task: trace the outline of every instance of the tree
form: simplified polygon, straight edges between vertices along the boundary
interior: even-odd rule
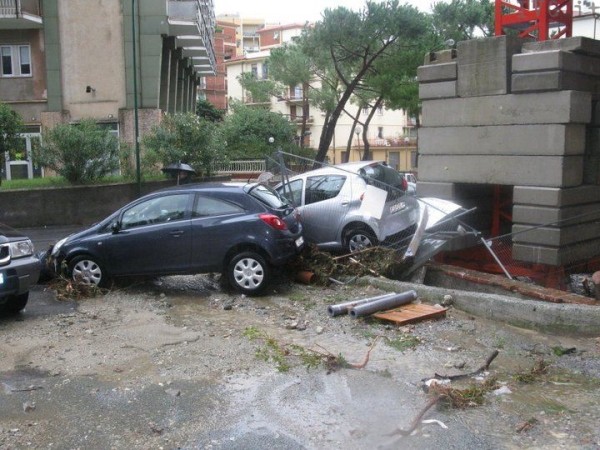
[[[321,78],[321,83],[328,84],[330,88],[338,93],[336,106],[327,117],[321,133],[316,161],[323,161],[331,143],[337,122],[352,94],[359,87],[378,59],[385,56],[396,47],[403,47],[405,41],[411,41],[427,32],[426,16],[410,5],[399,5],[397,0],[388,0],[380,3],[367,1],[366,6],[359,12],[353,12],[341,6],[333,10],[327,9],[323,14],[322,21],[318,22],[313,29],[305,34],[305,39],[301,40],[304,52],[317,68],[326,68],[315,72]]]
[[[302,91],[301,108],[301,126],[299,143],[301,148],[305,147],[303,137],[306,133],[309,108],[309,90],[312,77],[311,66],[309,58],[303,53],[301,48],[296,43],[292,42],[272,50],[268,61],[270,69],[269,74],[272,79],[282,84],[292,91],[296,86],[300,86]]]
[[[247,92],[248,101],[252,103],[270,103],[271,97],[272,96],[277,94],[278,87],[276,83],[267,79],[259,79],[251,72],[245,72],[240,75],[237,78],[240,84]]]
[[[8,152],[10,158],[14,157],[15,152],[19,145],[19,134],[23,127],[23,122],[21,116],[11,109],[7,104],[0,102],[0,172],[5,169],[5,153]],[[0,176],[0,185],[2,180]]]
[[[452,0],[448,3],[444,2],[438,2],[434,3],[432,12],[433,22],[435,28],[442,41],[450,39],[457,41],[467,40],[479,37],[488,37],[493,35],[494,31],[494,8],[495,2],[492,0]]]
[[[214,105],[205,99],[201,99],[197,101],[196,108],[196,115],[203,119],[213,122],[221,122],[225,115],[225,111],[217,109]]]
[[[227,155],[231,159],[251,159],[262,158],[272,154],[276,149],[289,150],[293,149],[293,141],[295,133],[295,126],[282,115],[263,108],[257,108],[238,103],[232,103],[232,113],[225,118],[221,128],[221,139],[225,146]],[[274,144],[268,143],[271,136],[274,140]]]
[[[146,168],[160,165],[164,166],[175,163],[185,163],[191,165],[198,174],[211,175],[214,164],[224,159],[224,155],[220,150],[217,129],[217,125],[213,122],[199,117],[192,113],[166,115],[160,124],[153,127],[152,132],[143,138],[146,151],[144,162]]]
[[[119,169],[119,141],[108,129],[100,127],[93,120],[85,120],[75,125],[65,124],[60,124],[45,132],[41,147],[33,153],[34,160],[41,165],[50,168],[73,184],[78,184],[97,180]]]

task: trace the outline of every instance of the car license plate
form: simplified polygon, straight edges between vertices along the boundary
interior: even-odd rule
[[[304,243],[304,240],[302,236],[298,238],[297,238],[295,242],[297,248],[301,247]]]
[[[0,284],[1,286],[4,282],[4,274],[0,272]]]

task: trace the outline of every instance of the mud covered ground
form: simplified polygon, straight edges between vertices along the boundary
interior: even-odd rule
[[[402,327],[370,319],[330,318],[325,309],[329,304],[381,294],[370,286],[334,286],[327,288],[295,284],[283,279],[264,297],[247,298],[223,289],[209,276],[167,278],[114,288],[107,295],[75,302],[56,302],[53,293],[38,285],[24,314],[0,320],[0,449],[40,448],[217,449],[440,448],[473,449],[522,448],[600,448],[600,340],[542,335],[470,317],[450,307],[445,319]],[[458,374],[476,371],[496,349],[499,353],[482,377],[451,382],[451,386],[464,389],[495,377],[501,390],[486,395],[482,406],[455,409],[438,404],[425,413],[423,423],[409,436],[401,436],[432,396],[424,391],[424,380],[439,374]],[[545,373],[523,378],[540,360],[550,365]],[[313,365],[327,359],[350,364],[346,367]],[[370,348],[370,358],[363,369],[350,366],[364,364]]]

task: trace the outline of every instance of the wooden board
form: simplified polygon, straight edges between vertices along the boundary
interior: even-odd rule
[[[437,319],[445,317],[447,308],[440,308],[429,305],[411,303],[394,309],[373,314],[372,316],[379,319],[391,321],[401,325],[407,324],[429,319]]]

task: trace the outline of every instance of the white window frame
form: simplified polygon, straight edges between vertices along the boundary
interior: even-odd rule
[[[32,77],[32,67],[31,48],[29,44],[24,44],[8,45],[0,44],[0,77],[6,78],[25,77]],[[10,73],[4,73],[4,56],[9,56],[10,60],[11,69]],[[23,72],[22,50],[26,51],[25,57],[29,60],[25,63],[29,65],[29,72]]]

